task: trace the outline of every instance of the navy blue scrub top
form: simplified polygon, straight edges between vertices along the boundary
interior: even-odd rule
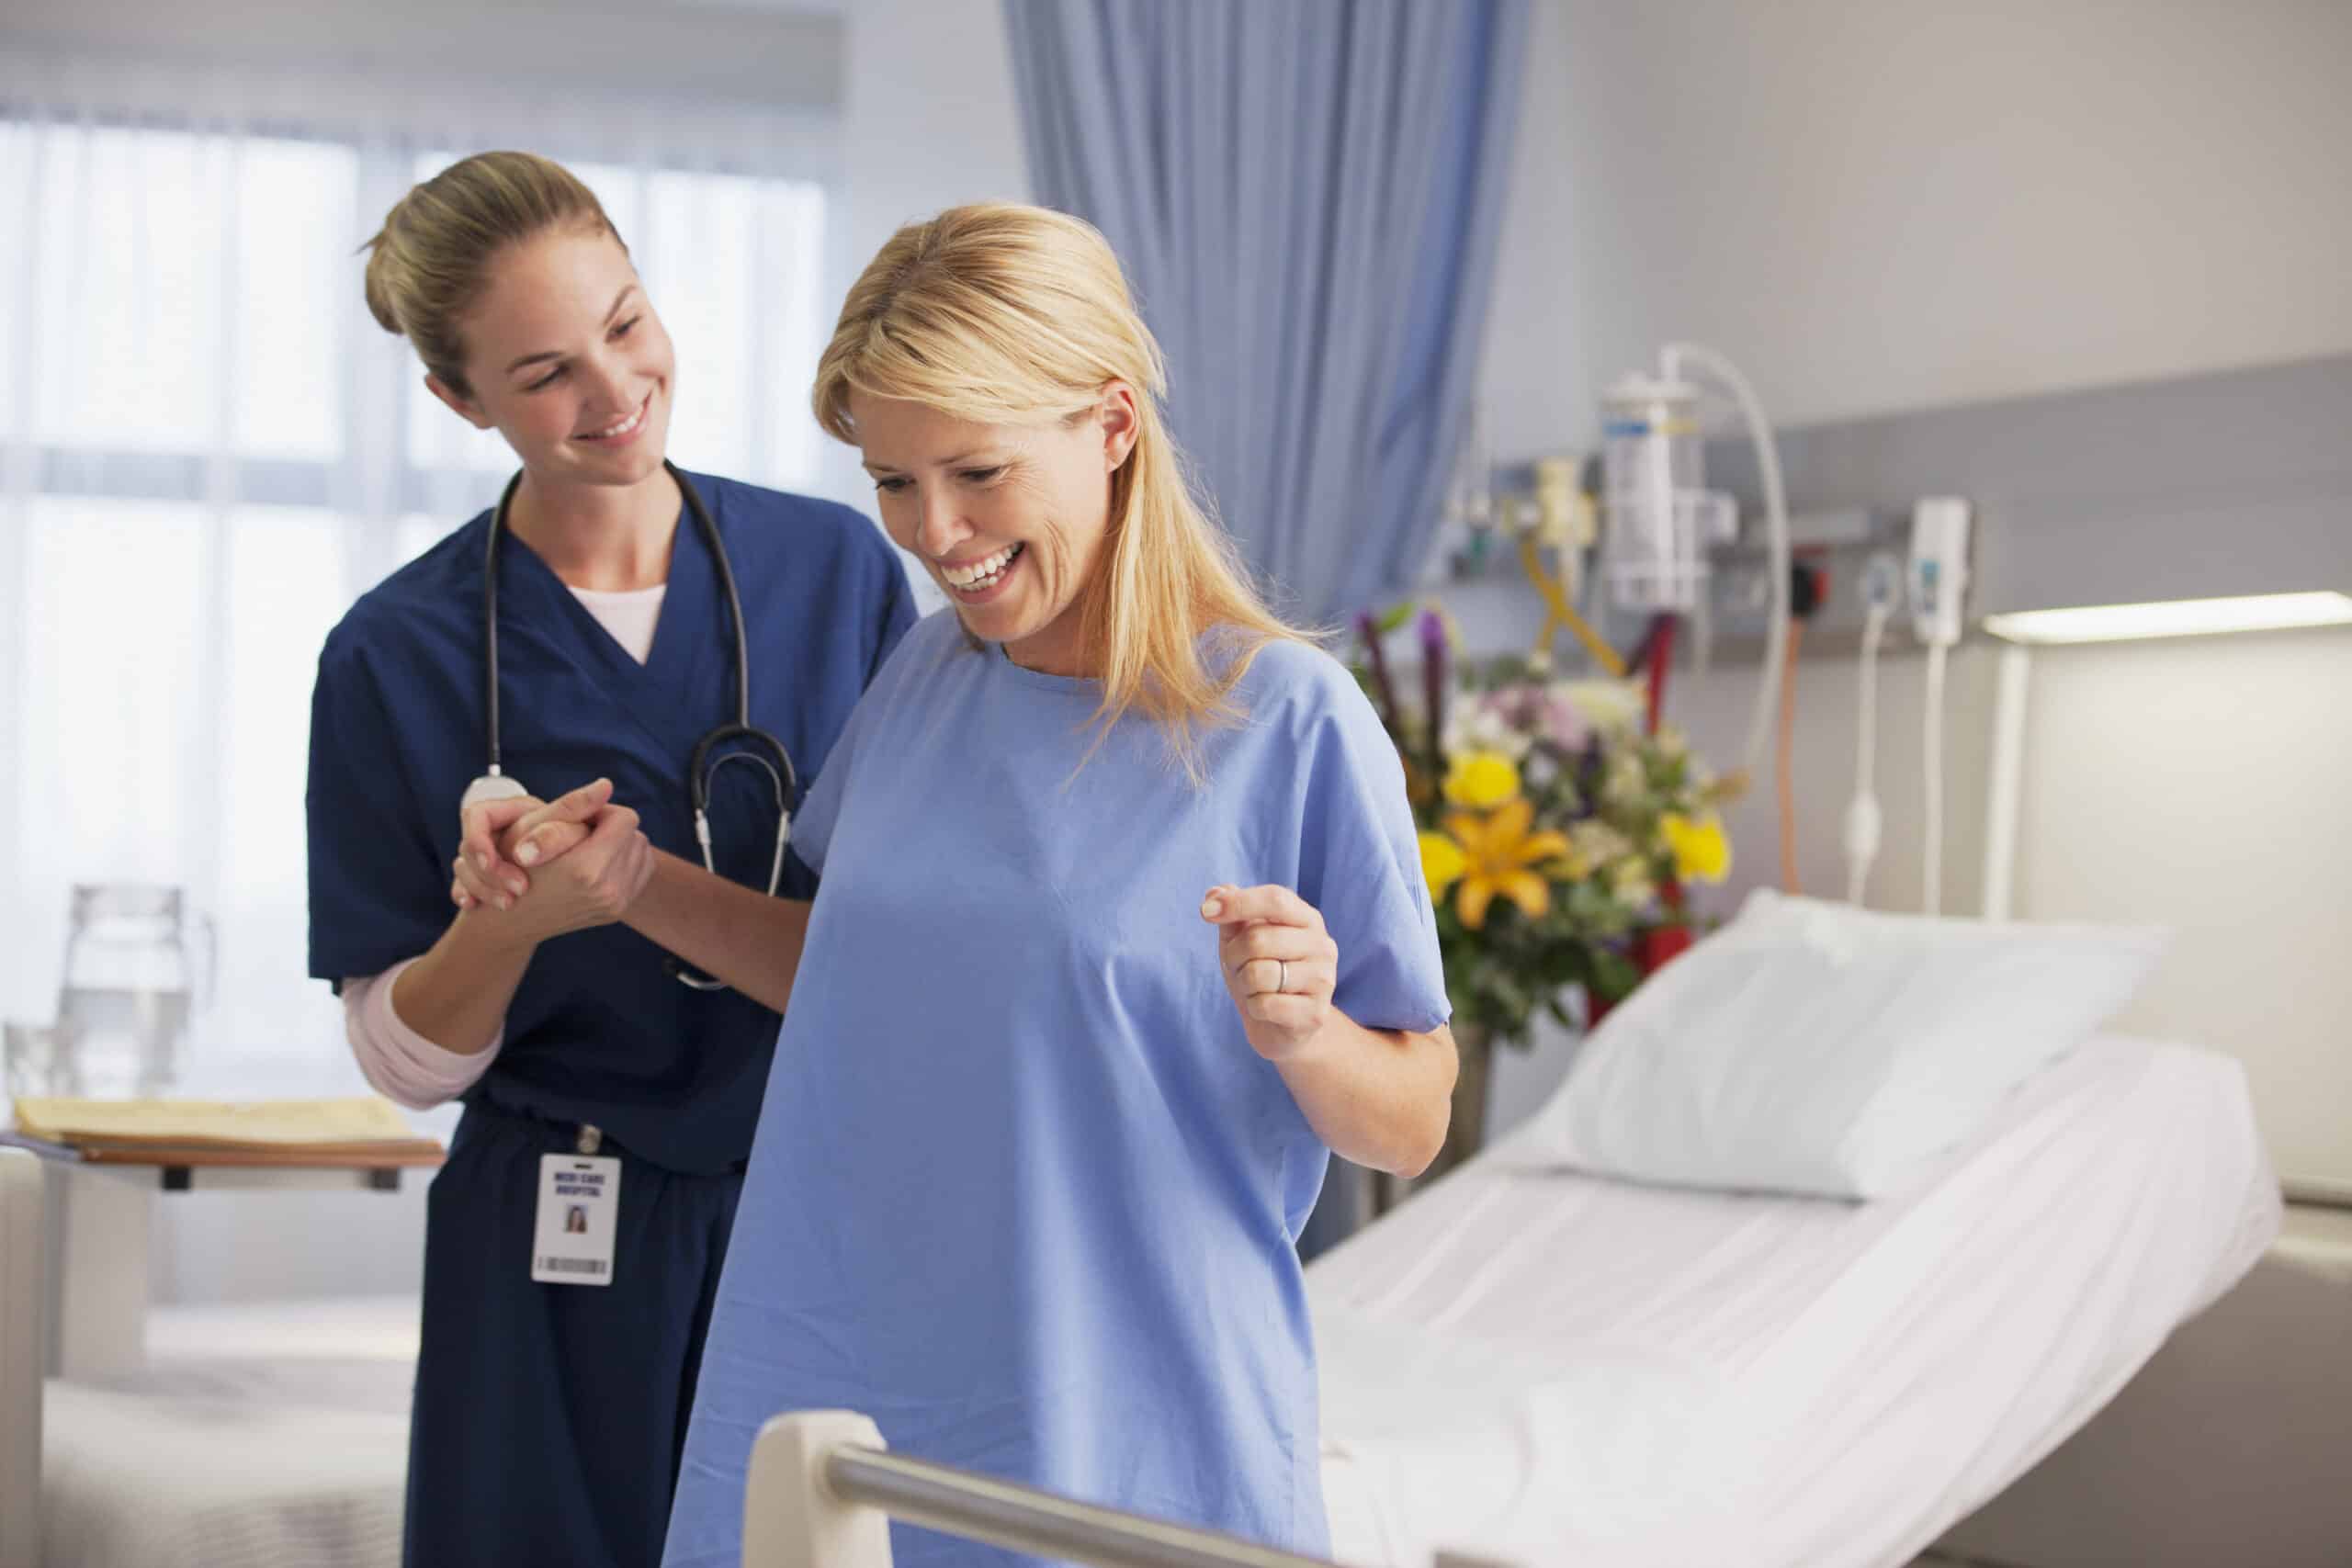
[[[448,926],[461,794],[485,766],[481,604],[486,511],[360,598],[325,641],[314,692],[308,796],[311,974],[330,981],[378,973],[426,951]],[[539,946],[507,1011],[501,1054],[465,1099],[563,1122],[591,1122],[635,1155],[684,1174],[719,1172],[747,1158],[779,1021],[774,1012],[732,990],[695,991],[667,975],[662,949],[617,923],[554,938]],[[656,847],[700,864],[684,773],[695,740],[733,716],[732,632],[714,563],[690,513],[681,513],[653,645],[643,666],[621,648],[531,548],[507,532],[500,537],[500,683],[504,770],[543,800],[605,775]],[[692,474],[729,552],[748,626],[752,719],[788,748],[805,795],[865,686],[913,620],[913,602],[899,558],[870,521],[845,506]],[[717,869],[733,881],[764,889],[776,830],[771,784],[761,770],[739,761],[716,773],[710,812]],[[809,898],[816,877],[788,856],[780,892]]]

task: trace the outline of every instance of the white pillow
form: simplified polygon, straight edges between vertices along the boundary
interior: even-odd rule
[[[1537,1115],[1495,1151],[1498,1161],[1523,1166],[1569,1165],[1599,1174],[1683,1186],[1857,1198],[1882,1196],[1979,1127],[2011,1089],[2098,1030],[2143,985],[2169,937],[2156,930],[2005,923],[1893,915],[1758,890],[1735,919],[1660,971],[1608,1017],[1583,1047],[1566,1082]]]

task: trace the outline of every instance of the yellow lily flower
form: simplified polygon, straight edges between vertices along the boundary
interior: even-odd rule
[[[1419,853],[1426,884],[1433,898],[1442,899],[1445,892],[1464,873],[1467,866],[1467,861],[1461,846],[1444,833],[1423,831],[1419,834]]]
[[[1482,810],[1498,807],[1521,793],[1521,776],[1512,760],[1498,751],[1482,750],[1464,752],[1453,759],[1442,788],[1446,799],[1455,806]]]
[[[1712,813],[1696,821],[1673,812],[1660,818],[1660,832],[1674,858],[1677,878],[1684,882],[1723,882],[1729,872],[1731,858],[1730,845],[1719,818]]]
[[[1550,902],[1549,882],[1532,867],[1569,852],[1567,839],[1556,831],[1532,831],[1534,807],[1524,798],[1515,798],[1483,818],[1464,814],[1447,818],[1446,828],[1464,853],[1467,865],[1462,876],[1457,908],[1464,924],[1473,930],[1482,929],[1491,901],[1498,895],[1516,904],[1530,919],[1547,913]]]

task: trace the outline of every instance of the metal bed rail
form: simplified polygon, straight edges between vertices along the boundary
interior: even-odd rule
[[[847,1411],[790,1413],[767,1422],[755,1444],[748,1476],[742,1568],[890,1568],[888,1526],[892,1518],[1025,1553],[1105,1568],[1337,1568],[1327,1560],[1275,1550],[1236,1537],[1088,1504],[948,1465],[890,1453],[872,1420]],[[1467,1560],[1441,1558],[1441,1565],[1472,1568]]]

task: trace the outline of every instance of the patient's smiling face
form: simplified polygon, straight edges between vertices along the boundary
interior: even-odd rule
[[[1023,667],[1065,675],[1092,674],[1082,642],[1085,599],[1104,557],[1114,475],[1132,452],[1137,431],[1136,395],[1124,383],[1113,382],[1095,404],[1063,421],[1030,426],[974,423],[919,402],[852,393],[850,407],[865,468],[874,479],[885,527],[897,545],[920,558],[973,636],[1001,645]]]

